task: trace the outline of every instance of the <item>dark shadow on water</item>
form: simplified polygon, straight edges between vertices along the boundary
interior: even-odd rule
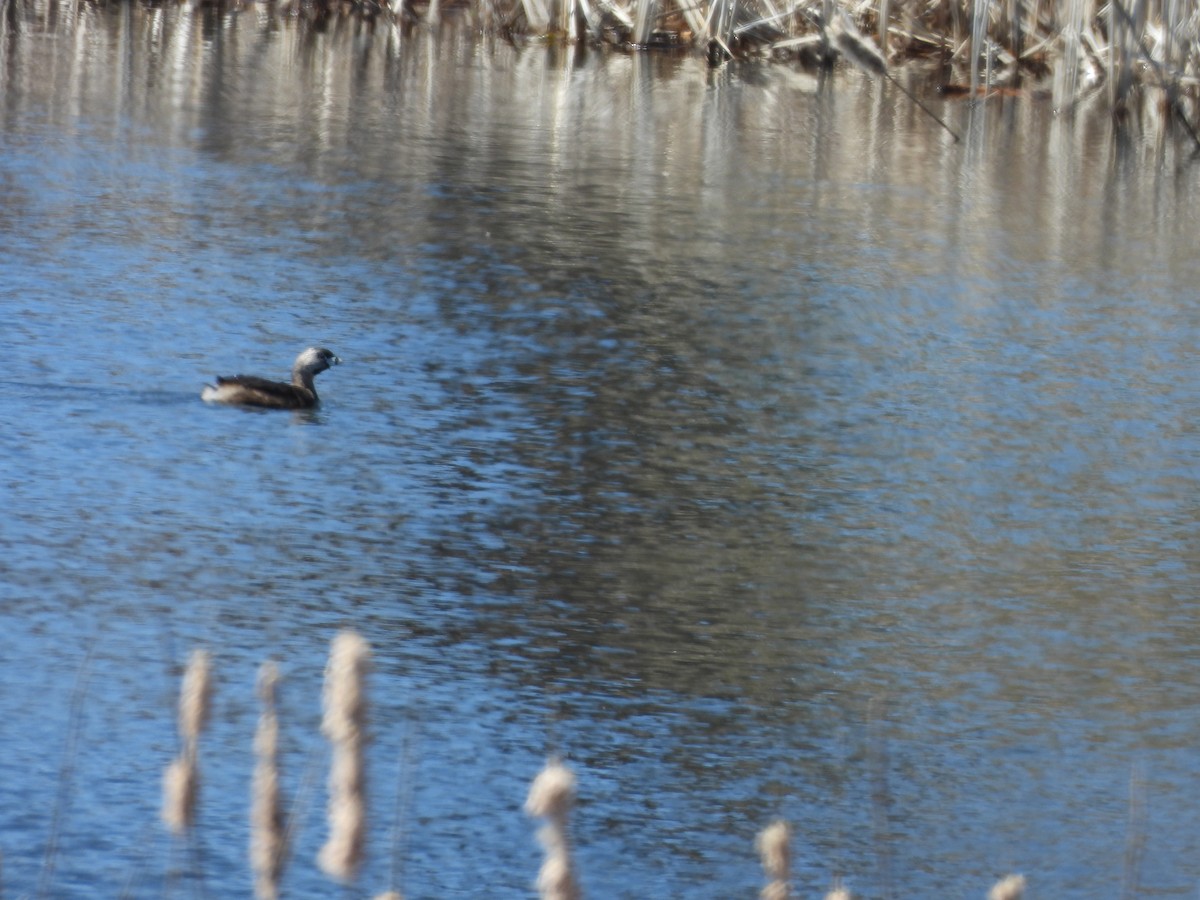
[[[277,416],[286,413],[291,413],[290,419],[294,424],[307,425],[326,425],[326,419],[319,408],[304,410],[288,410],[230,404],[214,403],[207,403],[200,401],[206,407],[216,410],[229,410],[250,415]]]
[[[0,380],[0,390],[13,389],[31,398],[44,399],[71,399],[88,398],[116,402],[134,402],[144,405],[177,406],[200,401],[198,392],[134,389],[97,385],[76,385],[45,383],[34,383],[6,380]]]
[[[290,412],[292,421],[297,424],[324,425],[326,420],[320,409],[308,410],[283,410],[220,404],[206,404],[199,396],[199,392],[135,389],[106,386],[35,383],[6,380],[0,380],[0,390],[12,389],[32,399],[59,400],[67,401],[85,398],[108,404],[132,404],[146,406],[180,407],[194,404],[201,407],[232,410],[245,414],[266,415],[277,415]]]

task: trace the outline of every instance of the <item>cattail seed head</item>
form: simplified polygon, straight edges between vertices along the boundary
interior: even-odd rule
[[[366,832],[365,771],[366,703],[365,678],[370,658],[369,644],[354,631],[344,630],[334,637],[325,673],[323,731],[332,744],[332,761],[329,782],[328,818],[330,833],[318,856],[318,864],[330,877],[346,882],[353,881],[364,855]]]
[[[185,754],[171,762],[164,774],[162,819],[172,833],[180,836],[189,828],[194,820],[198,790],[198,772],[194,757]]]
[[[756,839],[756,843],[763,867],[768,877],[774,880],[787,880],[790,863],[790,848],[791,828],[785,820],[777,820],[760,832]]]
[[[334,638],[325,674],[323,732],[331,741],[337,743],[356,739],[364,726],[366,709],[365,678],[370,659],[369,645],[359,634],[345,629]]]
[[[353,881],[361,863],[365,848],[365,802],[361,793],[335,791],[331,797],[328,813],[330,835],[318,854],[318,863],[321,869],[332,878],[345,882]]]
[[[196,650],[191,655],[182,680],[178,704],[178,728],[183,750],[180,756],[170,764],[164,773],[162,820],[175,835],[183,834],[193,823],[198,800],[199,785],[198,762],[198,743],[200,735],[210,716],[212,692],[212,667],[211,656],[206,650]]]
[[[578,888],[575,884],[569,856],[565,853],[549,853],[546,858],[538,874],[537,885],[540,896],[546,900],[570,900],[579,896]]]
[[[278,719],[276,709],[276,705],[279,677],[278,668],[274,662],[267,661],[260,668],[257,681],[257,689],[262,707],[254,742],[254,749],[260,760],[266,757],[274,758],[278,752]]]
[[[550,761],[537,776],[531,786],[525,805],[526,812],[531,816],[561,820],[567,816],[573,804],[575,789],[575,777],[572,771],[557,760]]]
[[[195,745],[210,716],[212,692],[212,671],[211,654],[204,650],[195,650],[190,658],[184,674],[180,692],[178,711],[179,720],[178,725],[180,735],[186,745]]]
[[[574,873],[567,829],[567,820],[575,797],[575,777],[571,770],[557,760],[550,760],[531,785],[524,809],[530,816],[545,817],[549,821],[537,834],[546,854],[537,879],[537,886],[541,900],[578,900],[582,896]]]
[[[287,853],[286,827],[278,767],[278,719],[275,706],[279,674],[275,663],[268,661],[259,669],[258,690],[263,706],[254,740],[256,758],[251,809],[251,839],[250,852],[252,868],[255,874],[255,893],[259,900],[276,900],[279,894],[278,885]]]
[[[1021,900],[1026,886],[1026,880],[1024,876],[1019,874],[1012,874],[1002,879],[991,888],[988,895],[988,900]]]

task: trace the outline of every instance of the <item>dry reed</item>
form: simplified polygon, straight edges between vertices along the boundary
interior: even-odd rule
[[[1057,111],[1068,112],[1088,98],[1106,92],[1115,121],[1122,124],[1143,113],[1176,126],[1200,149],[1200,136],[1193,122],[1200,96],[1200,21],[1193,4],[1170,0],[1040,0],[1031,3],[1020,0],[812,0],[782,5],[773,0],[350,0],[260,0],[264,14],[300,14],[322,23],[330,16],[357,15],[370,21],[387,20],[398,34],[418,21],[434,27],[463,9],[477,30],[502,33],[506,38],[539,37],[552,46],[573,42],[617,45],[626,49],[689,49],[706,54],[714,67],[734,58],[783,59],[820,67],[831,67],[839,56],[897,83],[892,73],[900,63],[920,59],[937,65],[939,88],[948,95],[985,99],[999,94],[1049,100]],[[876,36],[873,43],[856,43],[848,32],[830,33],[844,15],[856,31]],[[34,0],[11,0],[9,11],[34,5]],[[195,3],[192,8],[208,10],[213,4]]]
[[[52,889],[63,820],[71,793],[81,737],[82,722],[91,662],[95,647],[94,641],[90,641],[83,661],[77,671],[71,695],[66,746],[59,773],[57,788],[51,814],[50,828],[36,894],[39,898],[49,896]],[[0,881],[0,897],[4,885]],[[0,853],[0,863],[4,859]]]
[[[347,883],[354,879],[364,856],[366,832],[365,768],[366,712],[367,708],[365,679],[370,659],[369,645],[353,630],[344,630],[334,637],[325,674],[322,731],[332,744],[328,813],[329,836],[318,856],[318,865],[328,876]]]
[[[786,900],[790,895],[788,882],[790,863],[790,850],[791,828],[785,820],[777,820],[761,831],[756,838],[756,844],[768,882],[760,893],[761,900]]]
[[[582,896],[574,871],[568,832],[568,822],[575,795],[575,776],[560,760],[551,759],[532,782],[524,808],[530,816],[545,818],[548,823],[538,831],[538,837],[543,846],[545,855],[537,880],[537,886],[541,900],[577,900]]]
[[[261,666],[258,678],[258,690],[262,707],[254,741],[256,760],[252,784],[250,858],[255,877],[255,895],[262,900],[275,900],[279,895],[279,881],[287,855],[287,834],[280,782],[278,759],[279,727],[276,703],[279,674],[277,666],[270,660]]]
[[[1110,106],[1121,122],[1128,118],[1142,92],[1158,91],[1170,116],[1200,145],[1182,97],[1200,101],[1200,17],[1179,2],[1125,2],[1102,0],[1040,0],[1037,4],[1012,0],[879,0],[875,2],[808,0],[788,6],[762,0],[466,0],[476,23],[491,22],[507,35],[540,35],[567,42],[610,43],[633,49],[690,48],[707,53],[710,65],[718,66],[733,58],[791,59],[829,67],[839,54],[883,78],[892,63],[923,59],[938,63],[945,74],[941,87],[949,94],[985,98],[998,93],[1018,92],[1034,99],[1051,94],[1056,108],[1066,110],[1107,82]],[[425,0],[392,0],[389,11],[403,10],[405,21],[434,20],[445,4]],[[877,48],[830,34],[830,29],[844,14],[852,17],[854,28],[876,36]],[[333,5],[337,0],[297,0],[300,4]]]
[[[938,64],[945,76],[941,87],[950,94],[984,98],[1015,91],[1032,98],[1051,96],[1056,109],[1068,111],[1083,99],[1106,87],[1112,112],[1123,122],[1143,107],[1136,101],[1151,91],[1159,97],[1170,122],[1179,122],[1199,146],[1200,136],[1188,118],[1200,96],[1200,18],[1193,5],[1172,0],[1040,0],[1026,3],[1019,0],[809,0],[782,5],[773,0],[394,0],[260,0],[264,9],[287,15],[303,13],[317,22],[341,14],[389,20],[393,26],[436,25],[463,8],[474,27],[509,37],[536,36],[553,45],[573,42],[616,45],[631,49],[692,49],[706,54],[714,67],[734,58],[785,59],[829,67],[839,55],[882,76],[880,60],[889,72],[894,64],[921,58]],[[872,47],[831,40],[830,28],[846,14],[856,30],[877,36]],[[11,9],[32,0],[12,0]],[[869,58],[854,55],[865,49]]]
[[[200,736],[210,716],[212,692],[212,663],[210,654],[203,650],[195,650],[191,655],[182,680],[178,706],[178,728],[181,745],[180,755],[168,766],[164,774],[162,819],[173,834],[182,835],[193,825],[198,801],[199,785],[198,748]]]

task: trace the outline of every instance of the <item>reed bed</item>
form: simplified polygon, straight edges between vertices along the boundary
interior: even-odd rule
[[[333,638],[325,671],[321,731],[331,746],[327,838],[313,862],[332,881],[351,886],[356,881],[372,831],[382,831],[367,821],[365,750],[367,744],[369,645],[356,631],[343,630]],[[286,895],[285,866],[293,839],[292,826],[301,811],[284,809],[279,762],[280,721],[277,703],[281,675],[275,662],[263,663],[256,679],[261,711],[252,741],[255,761],[249,791],[250,840],[246,859],[258,900],[271,900]],[[182,676],[177,708],[178,754],[164,774],[162,821],[174,838],[195,841],[200,803],[199,745],[212,711],[214,658],[208,651],[193,651]],[[551,758],[532,780],[523,808],[528,817],[544,822],[535,835],[545,851],[540,871],[530,874],[530,885],[542,900],[582,900],[586,893],[569,832],[577,791],[576,773],[561,758]],[[836,877],[830,889],[797,888],[791,874],[793,830],[789,823],[778,818],[760,831],[754,842],[763,870],[762,900],[788,900],[793,897],[822,896],[827,900],[851,900],[855,895]],[[1026,886],[1025,876],[1013,873],[997,881],[987,893],[987,900],[1022,900]],[[398,881],[400,842],[392,842],[391,884],[374,895],[375,900],[402,900]],[[43,873],[37,896],[53,896],[53,873]],[[201,858],[196,856],[192,876],[199,885],[205,881]],[[405,812],[397,802],[397,819]]]
[[[346,18],[399,30],[437,26],[451,19],[481,34],[497,35],[520,44],[610,48],[620,52],[659,51],[702,54],[713,67],[735,59],[775,60],[825,71],[844,63],[892,84],[957,139],[958,135],[918,97],[935,93],[973,101],[1013,95],[1051,104],[1057,112],[1068,113],[1092,98],[1103,97],[1118,125],[1139,124],[1143,110],[1181,129],[1200,154],[1200,0],[188,0],[195,9],[253,8],[262,18],[293,17],[325,27],[330,19]],[[23,6],[35,11],[48,0],[6,0],[9,18]],[[160,0],[140,0],[156,7]]]
[[[279,0],[281,10],[321,16],[339,13],[389,17],[408,24],[436,22],[450,10],[465,12],[480,31],[499,33],[514,40],[613,46],[628,50],[667,50],[704,53],[713,66],[734,58],[767,58],[827,67],[843,58],[858,65],[866,53],[869,73],[881,75],[906,62],[923,60],[933,64],[935,83],[948,94],[974,97],[1024,91],[1066,110],[1094,92],[1106,89],[1114,113],[1119,115],[1150,94],[1191,125],[1192,107],[1200,90],[1200,5],[1194,0]],[[856,39],[846,40],[847,26]]]
[[[855,67],[899,90],[957,139],[958,135],[920,97],[934,95],[971,101],[1014,96],[1051,104],[1056,112],[1068,113],[1094,98],[1106,103],[1119,127],[1143,123],[1142,113],[1176,126],[1200,154],[1200,0],[188,0],[197,10],[253,8],[261,18],[296,18],[325,28],[330,20],[348,18],[372,27],[402,30],[465,23],[479,34],[498,35],[514,43],[611,49],[617,52],[697,53],[715,67],[736,59],[772,60],[824,71],[842,65]],[[48,0],[6,0],[10,17],[17,8],[45,5]],[[156,7],[161,0],[140,0]]]

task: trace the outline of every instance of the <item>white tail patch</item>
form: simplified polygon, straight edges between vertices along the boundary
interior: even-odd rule
[[[231,402],[233,390],[227,385],[220,386],[210,385],[205,385],[201,393],[201,398],[204,402],[217,403]]]

